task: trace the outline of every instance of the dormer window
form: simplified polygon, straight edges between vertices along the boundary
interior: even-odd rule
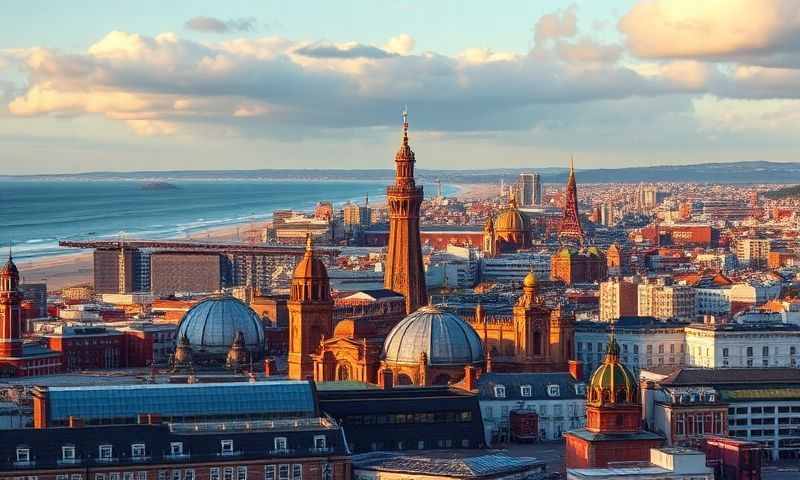
[[[62,446],[62,460],[67,461],[71,461],[75,460],[76,455],[75,452],[75,447],[73,446]]]
[[[21,463],[25,463],[30,461],[30,449],[25,447],[18,447],[16,450],[16,461]]]
[[[710,393],[707,395],[708,401],[708,402],[712,402],[712,403],[716,401],[716,396],[714,393]]]
[[[583,383],[579,383],[575,385],[576,394],[579,395],[585,395],[586,393],[586,385]]]
[[[108,460],[112,459],[113,449],[112,445],[104,444],[106,445],[100,445],[98,451],[98,455],[99,459],[104,460]]]
[[[173,456],[179,456],[183,454],[183,443],[181,442],[171,442],[170,445],[170,454]]]
[[[326,448],[326,437],[323,435],[318,435],[314,436],[314,448],[318,450],[322,450]]]
[[[221,454],[224,455],[232,455],[234,451],[233,450],[233,441],[231,440],[221,440]]]
[[[274,442],[274,449],[277,451],[286,451],[287,449],[287,441],[286,437],[275,437]]]
[[[520,393],[522,397],[531,397],[532,395],[532,386],[530,385],[524,385],[520,386]]]
[[[494,394],[496,398],[504,398],[506,397],[506,393],[505,386],[501,385],[496,385],[494,388]]]
[[[547,392],[548,392],[548,396],[553,397],[559,397],[560,395],[560,389],[559,385],[548,385]]]
[[[131,447],[131,454],[132,458],[141,458],[145,457],[146,447],[145,449],[145,444],[132,444]]]

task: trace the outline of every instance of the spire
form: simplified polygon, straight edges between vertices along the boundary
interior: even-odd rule
[[[408,120],[408,113],[407,106],[404,106],[403,113],[402,111],[403,121],[403,144],[406,145],[408,144],[408,129],[409,125]]]
[[[606,359],[606,363],[618,362],[619,358],[619,352],[620,348],[618,343],[617,343],[615,331],[615,324],[613,321],[610,326],[610,331],[609,340],[607,348]]]
[[[306,246],[305,251],[306,249],[306,255],[313,254],[313,242],[311,233],[310,232],[306,234]]]
[[[585,241],[585,238],[580,221],[578,206],[577,190],[574,167],[574,159],[571,155],[569,163],[569,174],[566,186],[565,195],[565,200],[563,216],[559,232],[559,240],[573,242],[583,245]]]

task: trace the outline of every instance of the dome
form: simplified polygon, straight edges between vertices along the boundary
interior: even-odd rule
[[[218,356],[220,360],[224,361],[228,352],[237,336],[238,332],[242,333],[245,348],[257,356],[263,353],[265,346],[265,336],[261,320],[257,314],[247,305],[241,301],[231,296],[218,296],[208,298],[198,303],[188,310],[182,319],[178,327],[177,338],[186,338],[195,355]]]
[[[483,362],[483,350],[481,340],[472,327],[456,315],[431,306],[427,306],[419,309],[402,320],[390,331],[384,342],[383,359],[390,364],[417,364],[422,353],[426,354],[429,366],[460,366]]]
[[[19,273],[17,268],[10,255],[7,261],[0,270],[0,274],[5,276],[14,275],[18,276]]]
[[[589,391],[587,402],[594,404],[603,404],[638,403],[637,392],[638,387],[636,378],[619,360],[619,346],[613,335],[608,346],[605,360],[593,373],[589,382]]]
[[[293,278],[296,279],[311,279],[328,280],[328,275],[327,270],[323,262],[313,254],[313,249],[311,236],[309,234],[306,241],[306,253],[297,265],[294,271]]]
[[[535,274],[531,271],[526,276],[523,281],[523,285],[526,287],[535,288],[538,284],[538,280]]]
[[[570,258],[573,256],[577,255],[577,250],[573,248],[568,246],[563,246],[556,254],[556,256],[566,258]]]
[[[509,232],[525,232],[525,223],[521,213],[520,213],[514,205],[500,212],[495,223],[495,229],[498,233]]]
[[[602,257],[603,255],[599,248],[595,246],[591,246],[587,248],[586,253],[591,256],[598,257]]]

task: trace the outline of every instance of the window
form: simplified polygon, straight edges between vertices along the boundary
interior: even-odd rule
[[[582,383],[579,383],[575,385],[576,393],[578,395],[585,395],[586,391],[586,385]]]
[[[794,346],[790,346],[790,355],[795,355],[796,353],[796,347]]]
[[[183,454],[183,443],[181,442],[171,442],[170,445],[170,454],[173,456],[179,456]]]
[[[145,451],[146,453],[145,444],[134,444],[132,445],[131,446],[131,456],[134,458],[140,458],[145,457]]]
[[[62,460],[67,461],[71,461],[75,460],[75,447],[70,445],[68,446],[63,446],[62,449]]]
[[[556,397],[560,396],[560,389],[559,385],[548,385],[548,390],[547,388],[548,396],[552,397]]]
[[[675,354],[675,346],[674,344],[670,344],[669,347],[669,353],[673,354],[674,352]]]
[[[769,346],[763,346],[762,349],[762,356],[769,356]]]
[[[167,478],[167,473],[169,473],[165,470],[159,470],[158,473],[158,477],[157,475],[158,480],[166,480]]]
[[[531,385],[522,385],[520,388],[520,392],[521,396],[526,397],[530,397],[532,394],[532,389]]]
[[[112,472],[109,477],[110,479],[111,480],[120,480],[120,473],[118,472]]]
[[[83,477],[82,474],[73,474],[70,476],[71,480],[82,480]]]
[[[287,464],[283,465],[279,465],[278,472],[278,480],[289,480],[289,466],[290,465]]]
[[[132,472],[123,472],[123,480],[134,480],[134,473]]]
[[[27,448],[24,448],[20,447],[16,449],[16,456],[17,462],[29,462],[30,460],[30,450]]]
[[[139,471],[137,472],[136,473],[136,480],[147,480],[147,471]]]
[[[646,346],[646,351],[648,354],[652,354],[653,349],[651,344]]]
[[[302,465],[300,464],[292,464],[292,480],[302,480]]]
[[[225,467],[223,471],[223,480],[233,480],[234,476],[234,471],[233,467]]]
[[[214,467],[209,469],[209,480],[220,480],[220,468],[216,467]]]
[[[171,479],[174,480],[181,480],[182,476],[181,475],[181,471],[177,469],[171,471]]]
[[[69,480],[69,475],[65,474],[60,474],[56,475],[56,480]]]
[[[264,480],[276,480],[276,466],[274,465],[265,465],[264,478]]]
[[[314,438],[314,448],[318,450],[324,450],[326,447],[326,437],[323,435],[315,435]]]
[[[332,465],[328,464],[323,465],[322,480],[333,480],[333,469]]]
[[[664,346],[663,344],[659,344],[658,347],[658,352],[659,354],[663,354],[664,352]]]
[[[637,345],[633,345],[633,353],[636,355],[638,355],[639,351],[639,346]]]
[[[277,451],[286,451],[287,449],[287,441],[286,437],[276,437],[274,440],[274,449]]]
[[[221,451],[222,455],[232,455],[233,453],[233,441],[231,440],[221,440]]]
[[[100,445],[98,450],[100,450],[98,454],[99,458],[104,460],[108,460],[112,458],[113,451],[113,447],[110,445],[105,444],[107,445]]]
[[[748,357],[752,357],[753,355],[753,347],[747,347],[747,351],[746,349],[747,355]]]
[[[725,358],[729,357],[729,349],[727,348],[723,348],[722,352],[722,356]]]
[[[238,467],[237,468],[237,480],[247,480],[247,477],[248,471],[246,466],[240,466]]]
[[[187,480],[195,480],[195,471],[192,469],[186,469],[184,472],[184,479]]]
[[[506,394],[504,385],[496,385],[494,388],[494,393],[496,398],[505,398]]]

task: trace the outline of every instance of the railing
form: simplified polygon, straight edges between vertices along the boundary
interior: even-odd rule
[[[293,449],[284,448],[282,449],[276,449],[270,450],[267,452],[271,455],[276,456],[285,456],[293,454],[296,451]]]
[[[32,460],[28,460],[24,461],[17,461],[13,462],[14,467],[19,468],[25,468],[34,467],[36,464],[36,462]]]
[[[314,454],[326,454],[334,452],[332,447],[315,447],[313,448],[309,448],[309,453]]]
[[[177,461],[181,461],[190,459],[190,454],[186,453],[169,453],[164,455],[165,460]]]
[[[100,463],[115,463],[119,461],[119,457],[97,457],[96,459],[95,457],[95,462]]]
[[[78,458],[73,458],[69,459],[61,459],[57,461],[58,466],[59,465],[77,465],[82,463],[82,459]]]
[[[312,418],[251,421],[246,422],[238,421],[230,422],[186,423],[176,423],[170,424],[170,430],[174,433],[213,433],[237,431],[268,430],[297,430],[318,428],[328,429],[337,427],[336,422],[331,419],[322,417],[316,417]]]

